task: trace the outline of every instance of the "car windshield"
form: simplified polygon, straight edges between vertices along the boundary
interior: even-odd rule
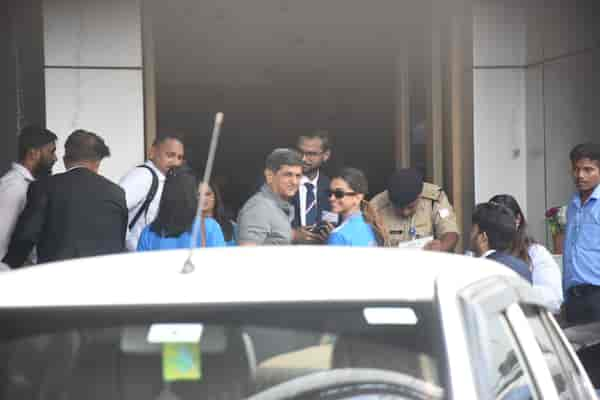
[[[1,399],[49,398],[54,399],[208,399],[275,398],[442,398],[446,372],[440,328],[429,303],[408,304],[313,306],[292,306],[213,309],[171,306],[167,312],[148,309],[109,311],[75,309],[26,313],[29,322],[6,321],[12,328],[5,330],[0,365]]]

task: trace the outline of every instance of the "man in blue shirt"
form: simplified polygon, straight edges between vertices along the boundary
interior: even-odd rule
[[[573,176],[577,191],[568,204],[566,229],[563,260],[564,268],[563,286],[565,291],[565,318],[569,324],[581,324],[600,320],[600,184],[600,144],[586,143],[575,146],[570,154]]]

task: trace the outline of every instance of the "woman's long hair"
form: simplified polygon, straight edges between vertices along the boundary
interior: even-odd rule
[[[191,231],[197,211],[198,203],[198,191],[197,180],[188,167],[177,167],[170,170],[167,175],[160,201],[158,214],[155,220],[151,223],[150,229],[154,232],[162,237],[177,237],[186,232]]]
[[[490,199],[490,202],[500,204],[506,207],[512,211],[515,217],[519,218],[520,222],[517,228],[517,233],[511,247],[511,253],[515,256],[523,260],[528,263],[530,263],[530,259],[528,250],[531,245],[536,243],[536,240],[528,234],[527,227],[527,223],[524,215],[517,201],[513,196],[506,194],[501,194],[495,196]]]
[[[385,227],[377,213],[370,203],[363,199],[360,204],[361,211],[365,220],[373,229],[379,246],[387,246],[389,243],[389,239],[387,231]],[[331,177],[331,179],[338,178],[344,180],[354,192],[365,195],[365,197],[368,193],[368,184],[366,176],[361,170],[355,168],[347,167],[342,169]]]
[[[209,186],[212,191],[214,195],[215,202],[214,203],[214,208],[212,212],[212,217],[217,221],[221,228],[224,236],[225,241],[230,241],[233,237],[233,226],[231,222],[232,216],[227,213],[219,186],[215,182],[211,182]]]

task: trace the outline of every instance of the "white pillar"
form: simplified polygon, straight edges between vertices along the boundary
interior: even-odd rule
[[[116,182],[129,169],[144,160],[144,112],[141,13],[140,0],[44,0],[44,33],[46,105],[46,122],[48,127],[59,135],[58,157],[62,157],[64,141],[74,129],[85,129],[99,134],[111,149],[112,156],[103,162],[100,173]],[[65,168],[60,161],[54,172],[62,172]]]

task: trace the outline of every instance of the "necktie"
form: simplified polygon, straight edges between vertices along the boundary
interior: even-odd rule
[[[315,196],[314,191],[314,184],[306,182],[305,185],[307,192],[306,192],[305,215],[305,225],[314,225],[317,221],[317,205]]]

